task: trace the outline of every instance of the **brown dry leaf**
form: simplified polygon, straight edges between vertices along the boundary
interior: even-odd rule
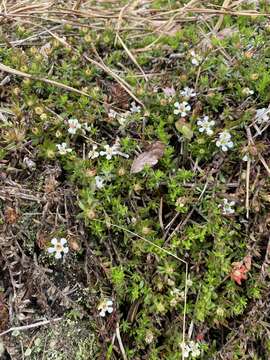
[[[137,173],[143,170],[144,166],[147,165],[152,167],[157,164],[159,159],[163,156],[165,148],[165,144],[159,141],[154,142],[156,143],[151,144],[147,151],[146,151],[142,153],[136,158],[134,160],[131,167],[131,173]]]
[[[9,207],[6,207],[4,215],[5,217],[5,222],[8,224],[14,224],[18,221],[19,217],[19,214],[16,209],[8,206]]]
[[[251,266],[252,257],[249,255],[248,255],[244,257],[243,261],[245,266],[248,272],[249,270],[250,272]]]

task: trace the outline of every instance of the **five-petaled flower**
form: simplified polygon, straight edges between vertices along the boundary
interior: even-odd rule
[[[162,89],[165,96],[166,97],[171,98],[169,97],[174,97],[176,93],[175,89],[173,88],[175,87],[167,87]]]
[[[77,119],[75,118],[71,118],[73,119],[68,119],[68,127],[69,125],[68,131],[69,133],[74,135],[75,133],[76,135],[77,130],[81,129],[81,125]]]
[[[89,151],[88,156],[89,159],[94,159],[98,157],[99,156],[99,152],[96,151],[98,147],[95,143],[92,148],[93,149]]]
[[[141,110],[141,106],[135,104],[137,103],[133,102],[131,103],[130,112],[133,113],[139,113]]]
[[[184,101],[181,103],[178,102],[174,103],[175,110],[174,108],[174,114],[176,115],[181,114],[181,117],[183,117],[187,116],[187,113],[191,110],[191,106],[185,101]]]
[[[185,87],[184,90],[180,91],[180,94],[184,97],[188,99],[189,99],[196,96],[197,95],[195,91],[194,90],[194,89],[187,87]]]
[[[68,153],[72,152],[72,149],[66,146],[68,145],[64,142],[60,144],[57,144],[56,146],[60,155],[66,155]]]
[[[95,179],[95,183],[97,188],[100,189],[104,187],[104,179],[102,177],[98,176],[96,176]]]
[[[269,115],[270,109],[268,108],[261,108],[256,110],[255,120],[260,124],[265,123],[269,121]]]
[[[214,131],[213,133],[212,127],[215,125],[215,121],[213,120],[209,121],[209,117],[208,116],[204,116],[204,117],[200,119],[197,122],[198,127],[199,125],[199,132],[206,132],[206,134],[210,136],[213,135]]]
[[[118,148],[119,150],[119,144],[115,144],[111,146],[107,145],[104,145],[105,151],[100,151],[99,155],[100,154],[102,156],[106,156],[107,161],[108,160],[112,159],[113,156],[118,154],[119,153]]]
[[[191,355],[192,358],[196,358],[200,356],[201,351],[200,350],[200,345],[191,340],[187,343],[182,343],[181,346],[184,359],[185,358],[187,358]]]
[[[99,314],[101,317],[105,317],[107,311],[109,314],[113,312],[113,301],[110,299],[106,299],[102,301],[101,302],[98,306]]]
[[[54,246],[48,248],[47,251],[50,253],[55,253],[55,258],[57,259],[61,259],[63,255],[68,253],[69,249],[68,250],[67,240],[64,238],[56,239],[58,238],[54,238],[51,240],[51,244]]]
[[[219,134],[219,137],[217,141],[216,142],[217,147],[219,147],[223,150],[222,151],[226,152],[229,148],[233,148],[234,144],[231,140],[231,134],[226,130]]]
[[[230,215],[234,213],[236,211],[233,208],[234,204],[235,206],[235,201],[230,201],[229,203],[228,199],[223,199],[223,204],[219,206],[222,207],[223,214],[226,215]]]

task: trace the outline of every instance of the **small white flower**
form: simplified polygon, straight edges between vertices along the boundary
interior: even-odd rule
[[[187,287],[191,287],[193,284],[193,283],[191,279],[187,279],[186,284]]]
[[[184,97],[189,99],[196,96],[197,95],[195,91],[194,90],[194,89],[187,87],[185,87],[184,90],[183,90],[179,93]]]
[[[141,110],[141,106],[138,105],[138,107],[135,102],[132,102],[131,105],[130,109],[131,113],[139,113]]]
[[[68,153],[72,152],[72,149],[66,146],[68,145],[64,142],[60,144],[57,144],[56,146],[60,155],[66,155]]]
[[[113,301],[110,299],[105,299],[107,300],[103,300],[100,304],[99,303],[98,310],[100,310],[99,314],[101,317],[105,317],[106,313],[106,312],[111,313],[113,312]]]
[[[233,209],[233,207],[235,204],[235,202],[234,201],[230,201],[229,203],[228,199],[223,199],[223,204],[224,205],[220,205],[220,207],[222,206],[223,214],[226,215],[230,215],[234,213],[235,213],[235,209]]]
[[[202,59],[198,54],[196,54],[194,50],[191,50],[190,52],[191,58],[191,62],[194,66],[198,66],[201,63]]]
[[[120,126],[125,126],[128,120],[128,116],[130,115],[130,111],[126,111],[125,113],[118,114],[120,115],[117,118],[118,123],[119,121]]]
[[[120,145],[116,144],[112,146],[106,145],[104,146],[105,150],[106,151],[100,151],[99,155],[100,154],[102,156],[106,156],[107,161],[108,160],[112,159],[113,156],[118,154],[119,153],[118,150],[119,146]]]
[[[216,142],[217,147],[219,147],[223,150],[222,151],[226,152],[229,148],[233,148],[234,144],[231,140],[231,134],[227,131],[225,130],[219,134],[219,137],[217,141]]]
[[[88,153],[88,158],[90,159],[94,159],[98,157],[99,157],[99,152],[96,151],[98,147],[96,144],[94,144],[91,151]]]
[[[255,92],[247,87],[242,89],[242,94],[248,96],[249,95],[253,95],[254,93]]]
[[[184,358],[188,358],[189,356],[190,351],[191,351],[190,347],[186,344],[182,343],[181,345],[182,353]]]
[[[270,109],[268,108],[260,108],[262,109],[257,109],[256,112],[255,118],[257,121],[257,123],[261,124],[269,121],[269,113]]]
[[[64,254],[68,253],[69,249],[68,250],[67,240],[64,238],[59,239],[55,238],[54,237],[51,241],[52,247],[50,247],[47,249],[49,253],[55,253],[55,257],[56,259],[60,259],[62,258],[62,254]]]
[[[99,190],[100,189],[104,187],[104,179],[102,177],[98,176],[96,176],[95,179],[96,186]]]
[[[198,126],[200,126],[199,128],[199,132],[206,132],[206,134],[210,136],[213,135],[214,131],[213,133],[212,127],[215,125],[215,121],[213,120],[209,121],[209,117],[208,116],[204,116],[203,118],[198,120],[197,123]]]
[[[185,101],[184,101],[181,103],[178,102],[174,103],[175,110],[174,108],[174,114],[176,115],[181,114],[182,118],[183,117],[187,116],[187,113],[191,110],[191,106]]]
[[[110,110],[108,114],[109,118],[116,118],[118,114],[115,110],[111,109]]]
[[[199,355],[200,357],[200,353],[199,344],[194,342],[195,341],[190,341],[189,344],[190,349],[191,353],[191,357],[194,358],[198,357]]]
[[[68,127],[69,125],[68,132],[71,134],[76,134],[77,130],[81,129],[81,125],[77,119],[73,118],[74,119],[69,119],[68,122]]]
[[[167,87],[162,89],[165,96],[166,97],[171,98],[169,97],[174,97],[176,93],[175,89],[173,88],[175,87]]]

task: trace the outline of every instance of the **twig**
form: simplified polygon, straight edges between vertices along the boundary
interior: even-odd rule
[[[119,41],[123,47],[130,58],[137,67],[141,72],[145,80],[148,81],[148,79],[145,73],[141,67],[138,63],[135,57],[134,56],[127,47],[123,41],[119,34],[117,34],[116,37]]]
[[[124,360],[128,360],[127,356],[126,355],[124,347],[122,341],[119,328],[119,324],[117,321],[116,328],[116,336],[118,341],[122,356]]]
[[[14,69],[1,63],[0,64],[0,70],[1,70],[8,73],[19,76],[38,81],[44,82],[48,84],[53,85],[57,87],[61,88],[65,90],[77,93],[85,96],[90,97],[91,96],[87,93],[83,91],[76,89],[72,87],[56,81],[44,78],[37,77],[33,75]]]
[[[55,319],[39,321],[39,322],[23,326],[15,327],[13,327],[1,333],[0,332],[0,337],[5,335],[11,332],[16,331],[21,331],[30,329],[49,324],[62,320],[64,318],[60,317],[62,318],[55,318]]]
[[[164,226],[162,217],[163,211],[163,199],[161,196],[160,200],[159,215],[159,221],[161,229],[164,231]]]
[[[213,32],[218,32],[221,26],[224,19],[224,14],[221,14],[213,30],[215,31]],[[227,6],[230,4],[231,0],[224,0],[223,4],[221,8],[222,10],[226,10]]]

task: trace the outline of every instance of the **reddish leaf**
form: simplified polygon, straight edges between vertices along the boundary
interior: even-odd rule
[[[138,173],[143,170],[144,166],[147,165],[152,167],[157,164],[159,159],[163,156],[165,148],[165,144],[159,141],[154,142],[156,143],[151,144],[147,151],[146,151],[142,153],[136,158],[134,160],[131,167],[131,173]]]
[[[237,284],[241,285],[242,280],[246,280],[247,278],[247,272],[250,270],[251,266],[251,256],[247,256],[240,262],[236,262],[232,264],[233,267],[231,272],[230,275],[231,279],[235,281]]]

